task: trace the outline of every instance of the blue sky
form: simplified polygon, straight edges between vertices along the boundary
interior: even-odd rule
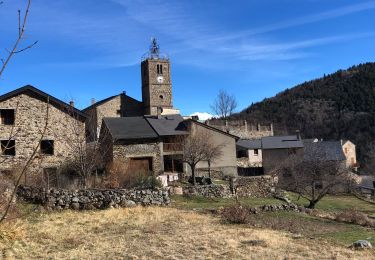
[[[134,98],[141,100],[140,58],[148,49],[151,37],[156,37],[163,52],[168,53],[171,59],[174,104],[185,115],[195,112],[210,112],[210,106],[219,90],[223,88],[237,97],[239,111],[252,103],[274,95],[286,88],[358,63],[375,61],[375,1],[331,0],[211,0],[168,1],[118,0],[67,0],[61,1],[33,0],[26,36],[27,42],[40,41],[33,49],[15,56],[0,82],[0,94],[27,84],[33,85],[65,101],[74,100],[79,108],[89,105],[91,98],[98,100],[125,91]],[[25,5],[25,0],[3,0],[4,4],[0,8],[0,56],[4,56],[4,48],[9,47],[17,32],[17,9]]]

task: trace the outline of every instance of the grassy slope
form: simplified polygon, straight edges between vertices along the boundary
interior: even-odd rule
[[[371,238],[370,240],[374,245],[375,241],[375,231],[357,225],[345,224],[312,216],[293,212],[280,212],[276,213],[269,213],[256,215],[251,218],[251,225],[264,228],[269,228],[283,230],[295,233],[302,234],[307,237],[314,238],[324,238],[343,245],[348,245],[354,241],[361,239]],[[331,212],[334,211],[354,209],[360,211],[373,215],[375,212],[375,205],[361,200],[352,196],[327,196],[321,200],[317,205],[317,209]],[[211,199],[200,197],[196,197],[186,198],[188,197],[173,196],[174,207],[182,209],[212,209],[227,206],[236,202],[232,199]],[[267,204],[279,204],[283,202],[272,198],[247,198],[240,200],[243,205],[252,206],[257,206]],[[304,205],[308,202],[301,198],[297,200],[296,194],[288,194],[294,203]]]
[[[134,208],[130,209],[112,209],[103,211],[75,212],[66,211],[61,213],[42,214],[31,221],[23,220],[16,224],[23,234],[16,243],[8,244],[8,248],[3,250],[3,256],[29,259],[34,258],[49,258],[90,259],[134,258],[193,259],[215,259],[219,258],[238,259],[260,258],[275,259],[319,259],[323,257],[328,258],[349,259],[368,259],[375,256],[373,251],[355,252],[343,247],[337,246],[319,239],[313,240],[306,238],[300,238],[296,239],[289,233],[277,231],[225,224],[218,218],[193,212],[169,208]],[[265,244],[256,246],[251,245],[251,240],[262,240]]]

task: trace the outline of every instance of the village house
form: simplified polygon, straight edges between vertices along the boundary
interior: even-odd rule
[[[35,157],[30,166],[30,171],[40,173],[44,172],[45,175],[55,175],[57,170],[66,160],[74,158],[75,154],[75,142],[85,142],[85,135],[84,137],[86,115],[79,110],[75,108],[73,103],[68,104],[32,86],[25,86],[0,96],[0,112],[1,116],[0,127],[1,154],[0,159],[0,173],[8,173],[18,170],[24,166],[37,146]],[[47,180],[50,176],[45,176]]]
[[[107,163],[118,160],[124,161],[128,166],[128,170],[139,170],[152,172],[156,175],[174,173],[188,173],[191,169],[183,163],[181,137],[190,134],[191,128],[198,128],[207,132],[211,135],[214,143],[222,145],[222,156],[211,164],[212,169],[226,175],[237,175],[236,154],[236,141],[237,137],[226,132],[191,119],[185,119],[179,114],[179,110],[173,107],[172,88],[170,69],[170,62],[166,55],[160,55],[158,45],[154,39],[149,53],[145,55],[141,64],[142,88],[142,102],[131,99],[124,94],[106,99],[93,104],[84,110],[88,114],[92,115],[93,121],[86,123],[86,127],[95,130],[101,128],[99,140],[102,151],[109,147],[109,152],[105,155]],[[197,169],[202,171],[208,167],[207,162],[201,162],[197,165]]]

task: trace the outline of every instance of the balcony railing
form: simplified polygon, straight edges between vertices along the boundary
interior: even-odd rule
[[[163,151],[166,152],[171,152],[182,151],[183,145],[180,143],[163,143]]]

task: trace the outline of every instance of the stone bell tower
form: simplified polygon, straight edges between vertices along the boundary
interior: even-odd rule
[[[157,113],[166,114],[166,111],[173,111],[172,94],[172,86],[170,72],[170,62],[168,57],[160,53],[159,46],[155,38],[153,37],[149,52],[145,54],[142,60],[141,66],[142,88],[142,99],[146,115],[159,115]]]

